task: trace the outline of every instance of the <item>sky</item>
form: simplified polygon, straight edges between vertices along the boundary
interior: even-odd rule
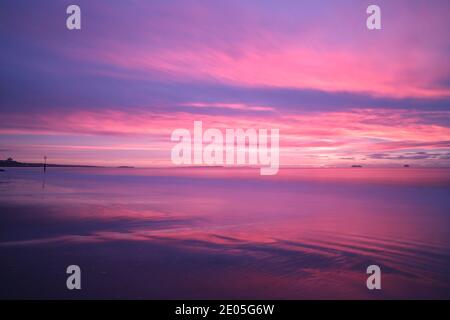
[[[0,158],[13,157],[19,161],[40,162],[46,154],[50,163],[105,165],[170,166],[171,134],[177,128],[193,129],[194,121],[202,120],[204,128],[280,128],[280,166],[346,166],[357,164],[372,166],[450,166],[450,1],[423,0],[357,1],[244,0],[84,1],[6,1],[0,2]],[[66,7],[75,3],[81,7],[82,30],[66,29]],[[381,7],[382,30],[366,29],[366,8],[371,3]]]

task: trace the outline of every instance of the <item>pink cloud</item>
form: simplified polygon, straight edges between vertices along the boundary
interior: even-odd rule
[[[423,111],[419,114],[400,110],[376,110],[368,109],[342,112],[318,112],[301,115],[296,114],[286,115],[277,114],[254,116],[199,115],[180,112],[169,115],[149,112],[136,112],[132,114],[112,110],[104,112],[76,112],[65,114],[50,114],[34,117],[32,122],[29,116],[19,115],[6,115],[0,132],[26,136],[36,134],[43,135],[41,143],[28,144],[23,142],[21,147],[29,152],[43,149],[53,153],[66,152],[66,158],[78,159],[82,153],[85,160],[96,159],[97,163],[104,159],[119,163],[121,159],[120,154],[127,154],[132,164],[146,165],[159,164],[170,165],[170,151],[173,145],[170,139],[171,132],[178,128],[186,128],[192,130],[193,122],[200,119],[205,129],[209,127],[222,129],[231,128],[280,128],[281,165],[332,165],[352,161],[344,158],[361,159],[372,153],[387,152],[401,152],[411,150],[442,152],[449,149],[450,128],[433,123],[427,123],[422,121]],[[71,143],[46,143],[46,137],[62,135],[71,135],[92,137],[89,144]],[[371,160],[380,162],[382,159]],[[116,136],[115,140],[109,139]]]
[[[172,81],[215,81],[232,85],[282,87],[331,91],[367,92],[372,94],[399,97],[450,97],[450,88],[439,84],[450,75],[450,64],[448,60],[448,41],[442,31],[449,28],[448,21],[442,15],[442,8],[416,4],[390,4],[385,7],[385,30],[375,33],[369,33],[364,24],[364,8],[358,5],[354,8],[331,4],[334,14],[324,19],[301,16],[287,27],[282,19],[276,25],[261,8],[231,5],[218,7],[207,5],[200,7],[196,5],[172,8],[173,12],[162,18],[158,16],[144,21],[139,20],[139,31],[131,28],[118,32],[120,36],[125,31],[134,36],[117,41],[115,37],[104,37],[97,35],[95,43],[62,52],[76,60],[85,60],[122,69],[123,71],[106,71],[109,75],[119,77],[160,78]],[[152,6],[141,3],[142,10],[151,10]],[[324,12],[313,12],[319,16]],[[105,71],[94,71],[105,75]]]

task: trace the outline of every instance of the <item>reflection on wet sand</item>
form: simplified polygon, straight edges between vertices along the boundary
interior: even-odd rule
[[[42,173],[32,168],[16,168],[4,173],[0,185],[0,251],[4,257],[1,297],[38,298],[70,298],[71,294],[64,289],[64,265],[75,264],[82,266],[85,284],[77,297],[94,298],[417,298],[450,298],[450,253],[449,208],[450,170],[446,169],[319,169],[282,169],[278,177],[261,177],[248,169],[148,169],[142,170],[59,168],[46,172],[46,188],[42,189]],[[376,292],[367,290],[365,268],[371,264],[380,264],[383,274],[382,291]]]

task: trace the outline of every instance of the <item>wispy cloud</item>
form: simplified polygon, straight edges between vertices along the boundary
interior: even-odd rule
[[[201,118],[205,129],[209,127],[222,129],[231,128],[279,128],[281,133],[281,165],[337,165],[367,158],[367,164],[384,163],[385,160],[398,160],[405,159],[430,161],[448,159],[444,156],[450,151],[450,128],[423,120],[423,111],[418,114],[401,110],[389,110],[389,117],[384,110],[375,110],[367,109],[342,112],[319,112],[302,114],[264,114],[250,116],[195,114],[181,112],[168,114],[143,111],[136,111],[132,114],[114,110],[98,112],[81,111],[62,115],[58,113],[33,116],[33,123],[29,123],[29,115],[17,114],[13,116],[8,115],[2,120],[4,124],[0,130],[3,135],[22,136],[24,140],[16,142],[15,149],[31,150],[44,149],[49,152],[64,151],[77,157],[79,153],[98,153],[97,161],[106,160],[113,153],[131,154],[131,152],[139,152],[139,163],[151,165],[155,163],[170,165],[168,155],[174,143],[170,141],[171,132],[178,128],[186,128],[192,130],[193,122]],[[53,143],[36,143],[31,147],[26,138],[31,135],[42,135],[42,142],[58,136]],[[0,140],[6,143],[10,138]]]
[[[450,24],[445,14],[450,8],[449,1],[435,1],[432,6],[422,1],[378,1],[383,10],[383,31],[372,33],[365,28],[365,4],[351,1],[287,2],[281,5],[276,1],[225,1],[203,2],[179,0],[167,2],[134,1],[130,3],[80,0],[78,4],[83,8],[83,30],[78,33],[70,33],[61,26],[61,12],[65,12],[63,4],[43,0],[33,11],[21,10],[28,2],[6,4],[2,7],[0,37],[2,45],[0,56],[7,63],[0,66],[0,83],[2,88],[0,117],[1,147],[30,160],[49,150],[62,161],[120,161],[120,151],[133,163],[164,163],[168,161],[169,140],[172,129],[188,126],[198,119],[210,127],[279,128],[281,133],[282,164],[309,165],[337,165],[362,160],[376,164],[397,161],[399,151],[404,156],[422,152],[441,155],[449,149],[450,64],[448,60],[450,40],[445,36]],[[419,158],[413,160],[439,166],[446,161],[445,156]]]

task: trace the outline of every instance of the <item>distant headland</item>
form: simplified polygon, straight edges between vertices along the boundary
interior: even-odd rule
[[[5,160],[0,160],[0,167],[45,167],[43,166],[50,167],[73,167],[92,168],[105,168],[102,166],[85,165],[69,164],[61,164],[39,163],[31,163],[19,162],[11,158],[9,158]],[[117,168],[132,168],[134,167],[128,166],[121,166]]]
[[[98,166],[80,165],[74,165],[58,164],[54,164],[34,163],[27,163],[15,161],[14,159],[10,158],[9,158],[5,160],[0,160],[0,167],[44,167],[45,164],[48,167],[96,167]]]

